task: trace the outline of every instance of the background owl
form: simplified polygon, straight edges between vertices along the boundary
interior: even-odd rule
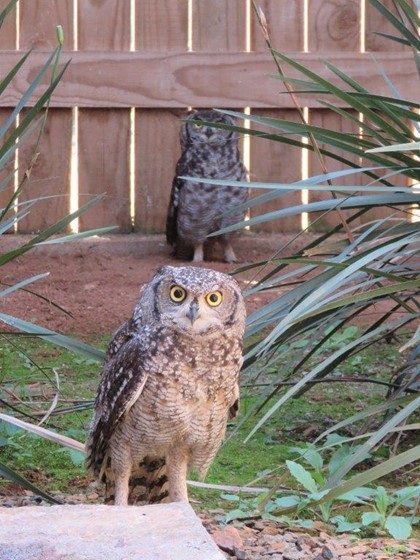
[[[180,246],[194,247],[194,262],[203,261],[203,245],[208,235],[220,229],[244,220],[245,210],[226,215],[226,211],[246,202],[248,197],[248,190],[242,187],[231,187],[197,183],[192,180],[181,180],[178,176],[187,176],[204,178],[243,181],[247,180],[247,171],[241,160],[238,144],[238,136],[235,132],[214,128],[204,124],[193,123],[192,120],[205,121],[234,125],[235,121],[231,117],[212,110],[205,110],[192,112],[182,126],[180,135],[182,154],[176,166],[176,175],[173,182],[167,218],[166,236],[167,242],[175,248],[175,253],[179,253]],[[223,245],[225,261],[230,262],[237,261],[230,241],[233,234],[224,234],[217,238]]]
[[[244,300],[237,282],[226,274],[204,268],[164,266],[160,269],[149,284],[145,285],[131,319],[119,328],[109,345],[95,403],[95,411],[87,444],[87,466],[106,486],[106,502],[121,505],[140,502],[153,503],[167,498],[171,501],[188,501],[186,478],[189,470],[194,469],[200,477],[204,477],[223,439],[228,418],[234,416],[238,408],[239,390],[238,378],[242,360],[242,342],[245,320]]]

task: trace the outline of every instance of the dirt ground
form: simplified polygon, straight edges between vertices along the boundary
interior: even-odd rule
[[[14,292],[1,300],[1,311],[65,334],[72,334],[87,340],[112,333],[130,316],[138,297],[140,286],[149,281],[159,267],[166,264],[177,266],[190,263],[172,258],[162,235],[147,236],[133,235],[114,235],[98,238],[87,239],[72,243],[38,247],[1,267],[1,282],[12,285],[31,276],[48,272],[49,276],[33,283],[27,288],[43,295],[43,300],[28,293]],[[261,234],[246,234],[236,240],[235,247],[239,262],[235,264],[221,263],[219,252],[215,252],[215,260],[205,262],[204,266],[228,273],[232,272],[238,267],[272,257],[280,247],[291,240],[292,236]],[[1,236],[0,253],[4,253],[28,241],[30,236]],[[259,305],[273,297],[273,293],[248,299],[248,312],[255,310]],[[282,256],[287,256],[310,240],[301,238],[282,252]],[[254,270],[240,275],[241,284],[244,289],[255,276]],[[70,316],[52,305],[57,304],[66,310]]]
[[[164,264],[178,266],[186,263],[172,259],[162,236],[144,236],[133,234],[128,236],[116,235],[89,239],[69,244],[38,247],[1,267],[1,283],[12,285],[28,277],[48,272],[49,276],[27,287],[42,295],[43,300],[29,293],[15,292],[1,299],[1,311],[65,334],[74,335],[87,341],[110,335],[130,316],[137,299],[140,286],[149,280],[157,269]],[[401,543],[386,538],[360,542],[352,535],[330,537],[322,528],[310,534],[304,531],[294,532],[270,522],[253,520],[237,527],[219,525],[216,512],[210,512],[203,521],[227,557],[233,560],[327,560],[399,559],[414,560],[419,552],[419,542]],[[261,234],[244,234],[235,244],[237,255],[240,261],[236,266],[217,261],[206,262],[205,266],[229,273],[241,266],[272,257],[278,249],[291,240],[292,236]],[[0,255],[30,240],[29,236],[2,235],[0,243]],[[24,492],[24,499],[15,495],[2,498],[0,505],[27,505],[35,503],[36,497]],[[275,291],[247,299],[248,313],[276,296]],[[309,237],[301,237],[281,252],[281,256],[287,256],[309,242]],[[245,289],[252,281],[256,272],[251,270],[240,275],[239,280]],[[65,502],[74,503],[86,502],[86,495],[81,493],[79,497],[65,496]],[[55,307],[53,303],[65,309],[70,315]],[[9,329],[0,325],[0,332]]]

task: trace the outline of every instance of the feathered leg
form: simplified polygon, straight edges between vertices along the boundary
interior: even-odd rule
[[[173,447],[166,457],[167,469],[167,474],[169,486],[169,502],[188,502],[187,480],[187,476],[189,457],[185,449],[178,447]]]
[[[130,450],[128,446],[122,446],[116,450],[112,449],[111,452],[112,455],[111,466],[115,480],[115,505],[120,506],[124,506],[128,505],[129,485],[130,477],[132,468],[132,464]]]
[[[120,506],[127,506],[128,504],[129,485],[130,475],[130,470],[126,470],[128,472],[116,474],[115,481],[115,505]]]
[[[233,263],[238,261],[237,260],[235,253],[231,244],[230,240],[227,238],[222,237],[220,241],[222,245],[224,253],[224,258],[225,262],[229,263]]]
[[[203,260],[204,255],[203,254],[203,243],[199,243],[194,246],[194,253],[193,262],[202,262]]]

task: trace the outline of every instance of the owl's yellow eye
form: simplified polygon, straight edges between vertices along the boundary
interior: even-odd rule
[[[181,287],[177,285],[173,285],[170,289],[169,296],[170,294],[170,299],[175,303],[181,303],[185,299],[187,294],[184,288]]]
[[[223,297],[221,292],[219,291],[215,291],[207,294],[205,297],[207,304],[212,307],[216,307],[220,305],[222,301]]]
[[[202,128],[203,125],[198,123],[193,123],[194,128],[198,129]]]

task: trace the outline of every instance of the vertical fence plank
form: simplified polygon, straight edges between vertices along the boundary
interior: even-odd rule
[[[80,109],[78,126],[79,182],[79,206],[85,203],[94,195],[106,193],[107,197],[79,219],[79,229],[84,230],[95,227],[102,227],[108,225],[118,225],[121,232],[131,230],[130,206],[130,109]],[[130,50],[130,1],[116,2],[109,0],[99,2],[95,0],[78,0],[78,49],[87,51],[105,50]]]
[[[136,188],[134,229],[148,232],[160,232],[164,231],[172,181],[175,173],[176,162],[180,155],[179,132],[180,125],[179,118],[183,111],[174,111],[155,109],[136,110],[135,131],[135,166],[136,170],[135,181]],[[136,49],[143,51],[156,51],[187,50],[188,42],[188,3],[182,0],[145,0],[136,2]]]
[[[14,50],[16,47],[16,9],[14,9],[7,17],[0,32],[0,50]],[[0,210],[5,207],[13,194],[14,182],[13,177],[6,186],[0,192]],[[0,184],[11,172],[12,174],[15,164],[13,156],[5,167],[0,173]],[[11,109],[7,108],[0,108],[0,128],[5,123],[11,113]],[[2,144],[14,128],[13,124],[4,137],[0,140]],[[8,231],[12,233],[13,229]]]
[[[205,0],[192,0],[192,50],[196,52],[203,51],[211,53],[245,51],[247,43],[246,31],[247,13],[247,2],[239,0],[214,0],[212,3]],[[243,152],[244,143],[242,138],[239,142],[239,150]],[[230,109],[227,105],[222,105],[215,108]],[[238,125],[243,125],[243,122],[239,122]]]
[[[302,150],[299,148],[258,138],[251,138],[250,171],[250,179],[256,181],[290,183],[301,179],[301,168]],[[258,3],[263,11],[266,18],[271,42],[274,48],[280,52],[297,51],[303,50],[303,1],[296,1],[292,3],[286,3],[279,0],[266,0]],[[301,199],[300,192],[297,191],[251,209],[251,217],[299,204]],[[300,227],[300,219],[296,216],[263,224],[257,229],[269,232],[279,232],[298,231]],[[296,110],[264,109],[252,110],[252,114],[284,120],[298,120],[299,116]],[[267,49],[262,32],[253,12],[251,18],[252,25],[251,29],[252,51],[263,52]],[[260,196],[264,191],[259,190],[251,192],[251,196]],[[277,70],[273,60],[273,74]],[[284,89],[279,81],[279,91]],[[252,124],[253,128],[257,129],[262,128]],[[275,79],[267,76],[266,81]]]
[[[365,41],[366,51],[375,52],[391,52],[400,52],[406,50],[408,47],[402,44],[384,37],[377,34],[377,32],[386,33],[392,35],[398,35],[390,22],[368,2],[366,6],[366,34]],[[396,209],[382,207],[378,207],[371,210],[360,218],[363,223],[375,219],[379,219],[396,213]],[[402,176],[398,176],[391,180],[401,186],[408,186],[408,179]],[[394,7],[394,2],[391,0],[383,0],[381,3],[395,14]],[[377,173],[381,176],[381,171]],[[386,173],[385,169],[382,174]],[[399,84],[395,84],[397,88]],[[401,212],[398,217],[401,217]]]
[[[246,46],[246,2],[242,0],[213,0],[211,3],[206,0],[193,0],[193,10],[192,43],[194,51],[221,52],[244,51]]]
[[[70,109],[52,109],[48,114],[46,127],[38,149],[39,155],[32,169],[30,178],[19,202],[47,195],[53,197],[39,203],[31,209],[30,214],[18,224],[18,232],[33,232],[41,230],[58,220],[68,213],[69,207],[71,134],[72,117]],[[72,4],[66,0],[32,0],[32,2],[20,2],[20,25],[19,48],[26,51],[30,48],[41,49],[51,52],[57,45],[55,25],[63,26],[66,49],[71,49],[73,39]],[[19,151],[19,174],[24,173],[31,160],[37,138],[36,130]]]
[[[350,1],[346,0],[310,0],[308,10],[308,44],[310,52],[345,51],[360,52],[361,38],[361,3],[357,0]],[[359,127],[355,124],[329,110],[317,109],[310,111],[309,121],[312,125],[358,135]],[[327,229],[341,222],[337,212],[331,212],[324,216],[319,213],[310,213],[310,222],[317,220],[312,229],[320,230]],[[323,173],[323,168],[314,152],[309,154],[309,176],[317,175]],[[347,166],[331,158],[324,158],[326,168],[328,172],[344,170]],[[363,178],[357,175],[353,175],[346,178],[337,179],[336,184],[360,184]],[[329,193],[321,193],[317,191],[309,191],[309,203],[332,197]],[[336,152],[354,162],[360,164],[359,158],[343,151]]]
[[[407,46],[377,34],[378,32],[388,34],[396,37],[398,34],[395,29],[385,16],[380,13],[377,9],[368,2],[367,1],[365,18],[366,22],[365,28],[366,32],[365,41],[365,45],[366,51],[378,52],[383,51],[387,52],[390,51],[404,51],[407,47]],[[393,0],[382,0],[381,4],[392,12],[397,15],[394,8],[395,4]]]

